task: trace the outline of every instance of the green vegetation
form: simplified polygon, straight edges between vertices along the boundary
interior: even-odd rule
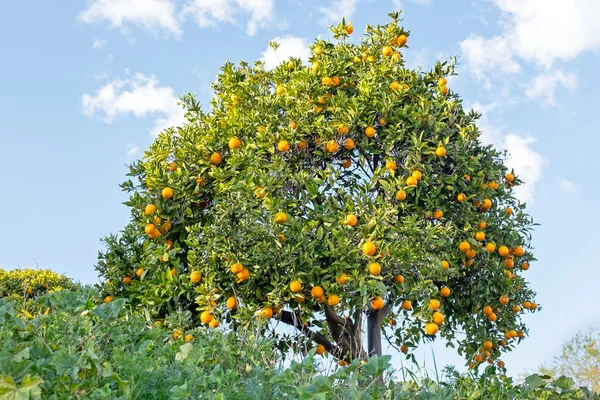
[[[180,328],[190,323],[188,311],[178,312],[161,324],[151,320],[142,312],[132,311],[125,299],[118,299],[108,304],[95,305],[98,293],[86,287],[80,292],[63,291],[49,294],[36,300],[40,309],[51,308],[47,314],[42,313],[29,318],[21,315],[17,302],[0,299],[0,399],[193,399],[420,399],[537,399],[542,398],[565,399],[599,399],[599,395],[588,395],[586,389],[573,389],[573,380],[560,378],[552,382],[538,375],[527,377],[524,384],[516,385],[509,379],[491,373],[478,377],[469,374],[461,375],[451,370],[445,371],[446,379],[440,382],[424,377],[412,377],[406,382],[396,381],[390,374],[389,357],[372,357],[365,365],[356,359],[348,367],[337,367],[328,373],[326,361],[312,353],[285,368],[281,354],[273,351],[273,340],[254,336],[254,332],[228,332],[198,327],[188,330]],[[386,376],[383,384],[376,380],[382,374]]]

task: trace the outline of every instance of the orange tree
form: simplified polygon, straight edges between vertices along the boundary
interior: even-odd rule
[[[332,41],[318,40],[311,45],[310,66],[297,59],[287,60],[271,71],[259,63],[224,64],[213,87],[212,110],[203,112],[191,94],[183,97],[188,123],[162,132],[140,161],[131,165],[131,179],[122,185],[130,193],[131,222],[120,237],[108,237],[97,268],[107,280],[103,287],[108,302],[115,296],[126,296],[161,317],[180,307],[197,314],[201,323],[214,328],[224,321],[230,326],[259,321],[264,332],[271,332],[278,323],[291,325],[297,335],[316,342],[318,354],[325,350],[342,362],[382,353],[382,333],[388,343],[405,353],[419,342],[441,337],[465,355],[473,366],[484,361],[495,364],[501,351],[511,349],[527,332],[520,319],[523,312],[536,310],[533,294],[521,274],[534,258],[530,251],[531,219],[513,194],[513,187],[521,183],[503,164],[504,154],[480,143],[476,112],[465,112],[459,96],[448,88],[446,77],[455,73],[453,63],[438,63],[429,73],[406,68],[401,54],[410,33],[399,24],[399,14],[393,13],[387,26],[369,26],[359,45],[347,40],[354,28],[344,22],[332,29]]]

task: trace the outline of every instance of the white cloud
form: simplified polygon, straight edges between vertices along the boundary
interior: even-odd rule
[[[559,185],[560,190],[563,192],[570,193],[574,193],[579,191],[580,187],[575,183],[574,182],[564,178],[561,178]]]
[[[270,70],[278,66],[282,62],[287,60],[293,57],[302,59],[303,62],[307,62],[309,55],[309,49],[307,44],[304,39],[293,36],[286,36],[282,37],[277,37],[272,40],[280,44],[276,52],[269,45],[266,50],[262,52],[261,59],[259,59],[265,63],[265,69]]]
[[[184,110],[177,104],[178,99],[172,88],[165,86],[160,86],[158,79],[153,75],[147,76],[137,73],[127,79],[110,81],[97,90],[94,96],[86,94],[82,95],[82,104],[84,113],[90,117],[103,112],[105,122],[110,123],[119,115],[132,114],[139,118],[151,115],[155,117],[154,125],[151,130],[152,135],[157,135],[162,130],[169,127],[180,125],[184,120]]]
[[[236,22],[234,15],[241,13],[249,14],[250,18],[247,22],[247,31],[248,35],[255,35],[259,29],[265,27],[268,23],[274,19],[274,0],[191,0],[183,7],[183,15],[190,17],[195,20],[198,25],[204,28],[216,26],[219,23],[228,23],[235,24]]]
[[[332,25],[336,25],[341,22],[342,18],[345,18],[347,22],[352,18],[356,10],[356,5],[359,0],[331,0],[330,6],[324,7],[320,7],[319,10],[320,13],[324,14],[323,18],[320,22],[327,26]]]
[[[568,73],[566,74],[559,70],[551,70],[549,71],[538,75],[527,85],[526,94],[527,96],[533,98],[542,97],[547,105],[555,105],[555,90],[558,84],[572,91],[577,87],[577,78],[574,74]]]
[[[107,42],[106,40],[102,40],[97,38],[93,38],[93,42],[92,47],[94,49],[99,49],[103,47],[107,44]]]
[[[94,0],[90,6],[79,15],[79,19],[86,23],[91,23],[104,21],[108,21],[113,27],[124,28],[130,23],[154,33],[164,32],[176,36],[181,35],[181,30],[178,22],[175,16],[175,6],[173,2],[169,0]]]
[[[521,66],[512,58],[513,52],[507,39],[502,36],[496,36],[490,39],[486,39],[482,36],[472,35],[460,43],[461,51],[474,74],[480,79],[486,79],[486,73],[490,71],[506,73],[516,73],[521,70]]]
[[[512,133],[506,133],[489,123],[488,116],[490,111],[497,107],[497,103],[492,103],[488,105],[483,105],[476,103],[471,107],[483,115],[478,124],[481,133],[481,141],[485,144],[492,144],[496,149],[507,150],[508,154],[505,164],[509,169],[514,169],[516,174],[524,183],[514,188],[515,196],[524,202],[532,202],[534,199],[534,194],[536,183],[543,177],[543,170],[547,162],[539,153],[534,150],[532,146],[536,140],[533,136],[523,136]]]
[[[395,11],[399,11],[403,9],[403,5],[402,0],[392,0],[392,4],[393,8]]]

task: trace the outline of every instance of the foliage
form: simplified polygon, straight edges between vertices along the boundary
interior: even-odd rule
[[[210,112],[205,112],[190,94],[183,98],[188,123],[164,131],[146,152],[142,160],[131,165],[130,179],[121,186],[130,193],[131,221],[120,236],[106,238],[106,250],[100,254],[97,270],[106,280],[101,289],[108,298],[124,297],[162,318],[180,308],[192,312],[197,325],[201,321],[214,327],[223,323],[235,329],[258,322],[266,333],[274,332],[275,322],[292,325],[299,336],[315,342],[343,362],[381,353],[381,334],[398,349],[410,350],[420,342],[440,337],[463,353],[473,368],[486,360],[502,369],[498,357],[525,337],[527,330],[520,317],[523,312],[535,312],[534,294],[521,274],[535,260],[530,247],[531,219],[512,191],[521,181],[503,165],[504,155],[480,142],[476,113],[464,110],[460,97],[448,89],[446,77],[454,74],[454,63],[438,63],[428,73],[406,68],[401,54],[410,33],[400,25],[399,13],[392,13],[389,24],[369,27],[358,45],[346,40],[352,30],[345,21],[332,29],[334,39],[314,41],[309,66],[294,58],[267,72],[261,63],[224,64],[213,87],[215,95]],[[367,351],[363,344],[363,320],[367,320]]]
[[[572,378],[577,385],[588,387],[597,392],[600,392],[600,329],[592,327],[586,332],[578,332],[575,336],[564,344],[560,355],[556,357],[551,365],[544,365],[540,367],[541,373],[555,377],[562,375]]]
[[[571,379],[562,377],[554,381],[539,375],[528,377],[524,384],[518,385],[508,378],[490,373],[475,378],[470,374],[462,375],[452,370],[446,372],[447,379],[437,382],[426,377],[404,381],[391,381],[389,357],[373,357],[365,364],[356,359],[348,367],[339,367],[331,371],[316,360],[314,351],[284,368],[280,355],[273,352],[273,340],[255,338],[253,332],[208,332],[202,329],[182,330],[176,327],[168,328],[147,319],[143,312],[131,311],[124,299],[116,300],[108,304],[94,305],[93,300],[98,294],[86,288],[79,292],[56,292],[38,299],[41,307],[50,307],[50,312],[27,318],[18,316],[19,308],[16,303],[0,299],[0,399],[142,399],[146,400],[203,398],[210,399],[448,399],[600,399],[598,395],[589,395],[587,390],[575,388]],[[383,374],[387,377],[381,385],[377,378]]]

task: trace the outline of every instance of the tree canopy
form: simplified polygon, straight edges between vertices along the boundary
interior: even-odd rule
[[[121,186],[130,193],[131,221],[121,235],[108,237],[97,267],[103,277],[106,301],[122,295],[160,317],[180,307],[198,314],[198,323],[215,328],[225,321],[227,328],[258,323],[268,335],[280,322],[294,326],[298,337],[318,343],[317,352],[327,351],[342,362],[381,353],[382,334],[389,343],[405,353],[422,341],[442,338],[466,357],[473,367],[484,361],[503,367],[499,352],[509,350],[527,334],[520,315],[537,310],[533,293],[522,275],[534,259],[529,241],[533,223],[512,191],[522,181],[504,166],[505,154],[480,143],[476,112],[465,110],[458,94],[449,89],[447,77],[455,74],[454,62],[439,62],[429,71],[406,69],[402,54],[411,33],[400,24],[400,13],[392,13],[389,24],[369,27],[358,44],[350,39],[354,29],[344,21],[332,29],[332,39],[312,42],[309,66],[298,59],[283,60],[274,70],[266,70],[261,62],[225,63],[213,85],[214,95],[210,110],[204,110],[191,94],[182,97],[187,123],[163,131],[140,161],[131,164],[131,178]]]

